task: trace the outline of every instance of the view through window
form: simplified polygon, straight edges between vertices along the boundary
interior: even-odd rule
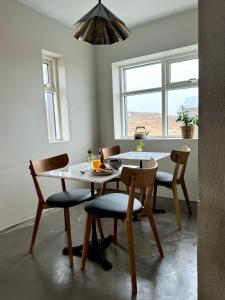
[[[159,137],[181,137],[180,124],[176,122],[177,116],[177,112],[181,105],[185,107],[192,116],[198,115],[198,61],[197,54],[185,54],[170,58],[163,59],[156,62],[149,62],[145,64],[122,68],[122,77],[123,81],[122,88],[122,100],[123,112],[124,136],[133,136],[136,126],[145,126],[150,133],[150,136]],[[196,129],[195,138],[198,134]]]

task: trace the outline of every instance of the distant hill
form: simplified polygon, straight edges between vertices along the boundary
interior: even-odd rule
[[[158,137],[162,136],[162,114],[160,113],[138,112],[129,112],[127,120],[128,122],[128,136],[134,136],[136,126],[145,126],[148,132],[149,130],[150,132],[150,136],[158,136]],[[176,122],[177,116],[172,115],[168,115],[168,132],[169,136],[181,136],[181,132],[180,125],[182,125],[178,122]],[[189,108],[192,109],[194,113],[195,111],[196,113],[196,108]],[[195,134],[197,137],[197,130],[196,128],[196,134]]]

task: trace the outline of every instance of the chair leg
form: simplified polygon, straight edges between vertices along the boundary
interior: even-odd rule
[[[101,239],[104,239],[104,234],[102,226],[101,219],[98,217],[96,217],[96,221],[98,226],[99,234],[100,232]]]
[[[164,257],[163,249],[162,248],[158,233],[157,229],[151,209],[147,209],[145,210],[151,227],[156,243],[161,257]]]
[[[38,229],[42,213],[43,208],[42,205],[39,204],[37,209],[36,214],[34,226],[32,236],[31,242],[30,244],[29,253],[32,253],[35,242]]]
[[[129,261],[130,270],[132,289],[132,294],[137,294],[137,288],[136,271],[135,254],[134,248],[133,237],[133,227],[132,222],[127,222],[126,224],[128,239],[128,243]]]
[[[181,180],[181,185],[183,192],[186,202],[189,214],[190,215],[192,215],[192,210],[188,194],[186,186],[184,179],[182,182]]]
[[[156,205],[157,193],[157,184],[154,185],[153,198],[153,209],[156,209]]]
[[[85,230],[84,238],[83,243],[82,257],[81,262],[81,270],[84,270],[85,268],[86,260],[88,252],[88,248],[89,240],[91,232],[92,225],[93,219],[94,217],[92,215],[88,214],[87,215]]]
[[[64,208],[65,218],[67,232],[68,246],[68,250],[70,266],[72,267],[73,265],[73,258],[72,243],[71,230],[70,217],[70,213],[69,208]]]
[[[114,244],[117,244],[117,233],[118,219],[114,219],[114,229],[113,240]]]
[[[173,195],[174,205],[176,213],[176,215],[177,229],[180,230],[181,228],[181,217],[180,208],[178,196],[177,190],[177,186],[175,185],[172,186]]]
[[[65,231],[67,231],[67,225],[66,218],[65,209],[64,212],[64,223]]]
[[[101,196],[105,194],[106,187],[106,183],[103,183],[101,191],[101,195],[100,193]]]
[[[119,181],[117,181],[116,184],[116,191],[118,194],[119,190]]]

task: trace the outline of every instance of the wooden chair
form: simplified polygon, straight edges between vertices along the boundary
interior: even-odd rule
[[[72,241],[71,233],[70,216],[69,208],[80,204],[93,198],[89,189],[75,189],[70,191],[66,191],[65,179],[61,179],[62,188],[62,192],[54,194],[49,197],[45,200],[42,193],[39,183],[37,179],[38,174],[43,172],[65,167],[68,163],[69,159],[67,154],[63,154],[61,155],[41,160],[30,161],[30,165],[29,167],[33,180],[38,197],[38,201],[39,199],[36,215],[30,247],[29,252],[32,253],[38,229],[39,224],[43,210],[46,209],[58,207],[64,209],[64,213],[65,229],[67,233],[68,243],[68,249],[70,266],[74,265],[73,264]]]
[[[163,257],[163,252],[157,230],[154,220],[151,207],[152,192],[157,168],[157,162],[153,160],[149,164],[149,168],[144,169],[123,167],[121,176],[121,180],[126,186],[128,194],[114,193],[101,196],[85,207],[86,212],[88,213],[86,223],[85,233],[84,237],[82,258],[81,265],[81,269],[84,270],[85,266],[88,248],[88,242],[90,237],[92,220],[96,217],[103,218],[113,218],[120,219],[126,226],[128,238],[128,247],[130,271],[131,277],[132,291],[135,295],[137,292],[136,271],[135,254],[133,240],[133,225],[132,218],[143,211],[147,216],[152,229],[155,240],[161,257]],[[142,201],[135,199],[135,190],[141,188],[142,190],[141,199]]]
[[[119,145],[115,145],[110,147],[104,148],[99,147],[99,153],[101,157],[101,161],[104,162],[111,156],[116,155],[121,153],[121,149]],[[106,186],[107,188],[107,183],[114,182],[116,183],[116,192],[119,192],[119,184],[121,180],[120,177],[107,181],[107,182],[103,184],[101,191],[101,196],[105,194]],[[114,229],[113,240],[116,245],[117,242],[117,230],[118,220],[116,219],[114,219]]]
[[[181,185],[183,191],[187,206],[189,214],[190,215],[192,215],[192,210],[186,186],[185,179],[184,179],[188,158],[191,151],[189,147],[184,145],[180,150],[174,150],[172,151],[170,156],[171,160],[175,163],[175,168],[173,174],[164,172],[157,172],[154,189],[153,205],[153,209],[155,209],[156,205],[157,189],[158,186],[163,186],[172,190],[174,203],[176,214],[177,229],[181,229],[181,218],[179,202],[177,190],[177,185]]]
[[[116,145],[111,147],[105,148],[103,148],[99,147],[99,152],[101,157],[101,161],[103,162],[109,158],[111,156],[116,155],[121,153],[121,150],[119,145]],[[119,190],[119,182],[121,181],[119,177],[114,179],[113,179],[104,183],[102,187],[101,194],[102,195],[104,194],[106,189],[107,183],[112,182],[116,182],[116,192],[120,191]]]

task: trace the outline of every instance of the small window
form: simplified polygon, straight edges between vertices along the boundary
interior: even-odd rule
[[[151,134],[155,136],[162,136],[162,92],[152,93],[139,95],[129,96],[126,97],[126,136],[133,136],[137,126],[144,126],[148,129],[152,128],[151,129]]]
[[[159,64],[154,64],[135,67],[124,69],[124,88],[126,92],[128,92],[136,90],[143,90],[153,88],[161,87],[162,85],[161,67],[161,63],[157,63]]]
[[[43,55],[42,62],[43,80],[44,86],[45,102],[47,117],[47,122],[48,134],[49,142],[54,142],[68,140],[69,135],[68,128],[68,120],[67,103],[67,99],[65,99],[65,92],[63,96],[60,90],[61,81],[65,81],[65,74],[62,67],[61,69],[63,74],[59,73],[59,63],[61,66],[63,62],[61,57],[50,56],[48,55]],[[63,82],[64,87],[66,82]]]
[[[183,82],[188,81],[186,82],[197,81],[199,77],[198,63],[198,59],[197,58],[193,59],[189,59],[185,60],[185,57],[183,60],[170,63],[169,61],[169,68],[170,68],[169,72],[170,76],[169,81],[170,83]]]
[[[180,123],[176,122],[177,116],[177,112],[181,105],[188,111],[189,111],[190,116],[194,116],[198,115],[198,88],[196,87],[194,88],[189,88],[173,90],[168,91],[168,136],[173,136],[171,137],[177,136],[178,138],[181,134],[180,127]],[[196,127],[195,132],[195,137],[199,136],[198,135],[198,127]]]

